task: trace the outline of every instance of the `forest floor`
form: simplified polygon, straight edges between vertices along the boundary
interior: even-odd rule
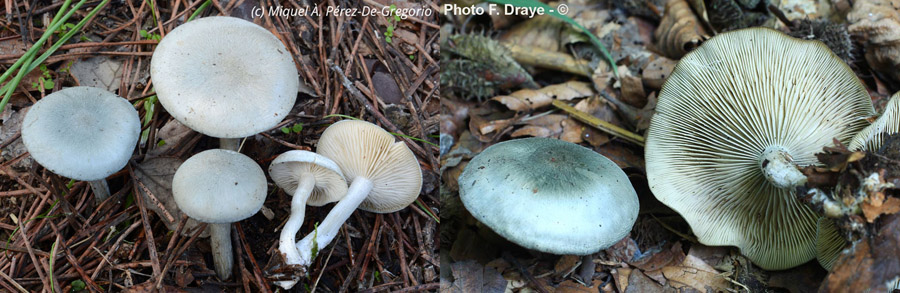
[[[289,150],[313,150],[324,128],[345,116],[379,124],[409,146],[422,166],[423,188],[416,202],[396,213],[380,214],[358,211],[348,220],[330,247],[325,247],[294,292],[319,291],[405,292],[437,289],[440,269],[437,234],[439,223],[438,127],[440,106],[437,15],[396,19],[390,15],[325,15],[328,7],[378,10],[394,4],[399,9],[438,10],[436,1],[247,1],[197,0],[151,1],[112,1],[99,8],[101,1],[87,1],[67,22],[73,24],[85,18],[89,9],[101,9],[83,28],[38,68],[24,77],[0,115],[0,257],[0,291],[15,292],[143,291],[189,292],[272,292],[279,288],[270,281],[279,232],[290,213],[291,197],[269,180],[269,192],[261,212],[234,225],[235,272],[230,280],[218,280],[213,269],[209,242],[199,233],[189,233],[193,221],[188,222],[172,201],[171,182],[175,169],[189,156],[218,146],[218,140],[192,131],[171,118],[155,97],[149,70],[150,59],[160,38],[195,15],[199,17],[226,15],[253,21],[275,34],[291,52],[302,81],[297,101],[289,115],[275,128],[243,140],[241,151],[265,169],[277,155]],[[132,102],[142,119],[143,136],[127,167],[108,178],[113,197],[96,205],[88,182],[70,181],[42,167],[30,158],[20,138],[21,121],[29,106],[52,92],[71,86],[92,86],[107,89]],[[63,1],[6,1],[0,25],[0,69],[5,72],[44,32]],[[280,7],[297,10],[315,5],[322,10],[316,15],[290,16],[254,15],[258,8]],[[305,235],[326,216],[332,204],[320,208],[308,207],[300,235]],[[47,49],[67,29],[65,24],[41,49]]]

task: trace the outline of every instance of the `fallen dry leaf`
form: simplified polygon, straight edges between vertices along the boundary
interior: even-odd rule
[[[657,58],[650,62],[643,68],[642,75],[642,81],[647,87],[660,90],[668,75],[669,77],[677,64],[677,61],[661,56],[656,56]]]
[[[515,137],[530,136],[535,137],[544,137],[559,138],[563,131],[563,126],[562,122],[567,119],[567,115],[557,114],[550,114],[528,119],[524,119],[518,124],[524,124],[525,126],[514,131],[510,136]]]
[[[171,189],[172,185],[172,180],[176,171],[183,161],[177,158],[152,158],[134,166],[134,172],[136,183],[143,184],[146,190],[139,185],[138,188],[143,199],[146,207],[155,212],[163,222],[169,230],[175,230],[183,215],[175,202]],[[201,223],[189,217],[182,231],[182,236],[191,236],[194,228]],[[208,231],[203,231],[200,237],[208,237]],[[151,192],[154,198],[147,194],[147,189]]]
[[[822,292],[837,292],[852,288],[866,288],[874,292],[888,292],[887,284],[891,281],[895,281],[900,274],[900,215],[891,215],[884,219],[884,224],[873,237],[860,240],[850,248],[850,253],[841,255],[835,263],[833,268],[820,288]]]
[[[547,106],[551,104],[553,100],[562,100],[566,101],[579,98],[590,96],[594,94],[592,87],[589,83],[575,81],[571,81],[565,83],[547,86],[539,89],[525,89],[514,92],[508,95],[497,96],[491,99],[501,103],[511,110],[518,111],[525,111],[539,108]]]
[[[677,242],[668,249],[663,250],[635,261],[629,262],[629,264],[642,270],[647,276],[661,284],[665,284],[666,280],[662,269],[668,266],[673,266],[681,264],[685,257],[685,255],[682,250],[681,242]]]
[[[674,59],[679,59],[687,53],[695,48],[708,37],[707,33],[691,9],[687,1],[683,0],[672,0],[666,3],[664,15],[655,33],[656,43],[657,48],[667,57]]]
[[[864,215],[868,223],[873,223],[879,216],[884,215],[894,214],[900,212],[900,198],[892,197],[888,197],[884,202],[879,204],[867,202],[864,202],[860,205]]]
[[[503,292],[507,286],[507,282],[500,273],[490,267],[485,267],[474,261],[470,260],[453,263],[451,265],[452,274],[454,278],[453,284],[451,286],[449,292]]]
[[[633,270],[629,276],[628,283],[628,287],[621,291],[628,293],[633,292],[637,293],[648,292],[663,292],[663,286],[649,278],[639,270]]]

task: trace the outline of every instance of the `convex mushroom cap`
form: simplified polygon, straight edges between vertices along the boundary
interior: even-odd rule
[[[261,168],[250,158],[240,153],[228,150],[218,149],[211,149],[199,153],[186,160],[178,169],[173,179],[172,190],[176,203],[183,212],[192,218],[205,223],[231,223],[245,219],[258,212],[262,206],[266,196],[267,185],[265,176]]]
[[[251,22],[232,17],[214,16],[191,21],[177,27],[164,37],[154,51],[150,67],[154,87],[161,103],[173,117],[190,128],[210,136],[221,138],[237,138],[249,136],[272,128],[286,116],[296,100],[299,84],[299,76],[290,53],[276,36],[265,29]]]
[[[267,183],[262,169],[252,159],[235,151],[220,149],[212,149],[196,154],[184,162],[178,169],[173,177],[172,190],[176,204],[184,213],[198,221],[209,223],[210,239],[216,273],[223,281],[230,277],[233,265],[233,253],[231,244],[230,229],[232,223],[248,218],[260,210],[266,197]]]
[[[657,108],[649,129],[646,150],[646,169],[651,190],[658,199],[681,214],[704,245],[735,245],[752,261],[764,269],[786,269],[803,263],[815,257],[816,214],[795,198],[793,187],[804,183],[806,179],[796,167],[817,164],[814,154],[833,144],[834,138],[845,143],[867,124],[864,119],[874,113],[867,91],[849,67],[820,42],[795,39],[775,30],[763,28],[751,28],[721,34],[709,40],[681,60],[662,88]]]
[[[606,248],[627,236],[637,218],[639,207],[637,195],[625,173],[611,160],[585,147],[559,140],[547,138],[527,138],[507,141],[490,146],[470,161],[459,178],[460,197],[467,210],[477,219],[505,238],[526,248],[555,254],[576,255],[588,255]]]
[[[137,112],[127,100],[102,89],[90,87],[73,87],[61,90],[46,96],[33,105],[24,118],[22,126],[22,139],[31,156],[40,164],[55,173],[72,179],[92,181],[102,179],[123,168],[127,163],[132,154],[140,133],[140,123]]]

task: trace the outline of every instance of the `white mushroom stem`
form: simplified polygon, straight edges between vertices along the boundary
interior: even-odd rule
[[[298,185],[293,195],[291,206],[291,213],[287,222],[281,232],[279,242],[279,250],[285,255],[285,265],[295,265],[302,264],[303,260],[295,245],[296,235],[302,225],[305,214],[306,203],[316,183],[315,176],[309,173],[305,173],[300,176]]]
[[[776,146],[769,146],[763,152],[760,157],[760,166],[764,175],[767,180],[777,187],[782,188],[792,188],[806,183],[807,179],[805,175],[798,169],[791,156],[784,147]]]
[[[220,280],[227,280],[231,274],[233,263],[232,246],[230,234],[231,223],[210,223],[208,226],[215,269],[216,272]]]
[[[107,199],[110,195],[110,191],[106,179],[98,179],[100,180],[89,181],[89,185],[90,185],[94,193],[95,197],[95,203],[99,203]]]
[[[220,138],[220,148],[223,149],[235,151],[238,151],[240,144],[241,139],[239,138]]]
[[[315,247],[320,250],[329,244],[334,238],[343,224],[366,198],[373,187],[373,182],[366,178],[356,177],[350,185],[346,196],[336,204],[323,221],[317,226],[316,230],[309,234],[296,244],[298,250],[307,262],[302,264],[307,266],[312,263],[312,249]]]

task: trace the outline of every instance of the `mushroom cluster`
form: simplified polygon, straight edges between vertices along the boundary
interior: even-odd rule
[[[547,138],[526,138],[502,142],[490,146],[470,161],[459,178],[459,191],[461,200],[472,216],[503,237],[523,247],[548,253],[570,255],[588,255],[609,247],[628,235],[637,218],[639,207],[637,195],[625,173],[611,160],[587,148],[568,142]]]
[[[315,257],[314,249],[326,247],[334,238],[342,225],[357,208],[375,213],[389,213],[403,209],[416,199],[421,189],[422,181],[421,169],[415,156],[403,142],[396,142],[392,135],[376,125],[365,121],[343,120],[333,124],[324,131],[319,140],[316,153],[301,151],[289,151],[278,156],[270,165],[269,172],[275,183],[293,196],[290,217],[282,230],[279,242],[279,250],[283,256],[285,265],[293,269],[291,273],[281,273],[276,275],[280,280],[275,283],[285,289],[292,289]],[[295,236],[303,222],[305,205],[319,206],[339,200],[326,217],[314,230],[301,240],[294,243]],[[351,182],[348,188],[347,181]]]
[[[127,100],[102,89],[91,87],[72,87],[55,92],[43,98],[33,105],[24,118],[21,132],[22,140],[33,159],[52,172],[73,179],[89,181],[97,203],[109,198],[110,192],[105,178],[123,168],[130,158],[138,140],[140,132],[140,121],[137,112]]]
[[[797,167],[818,164],[814,154],[833,144],[834,138],[845,144],[868,123],[864,118],[874,115],[874,111],[866,89],[849,67],[820,42],[795,39],[775,30],[763,28],[751,28],[720,34],[706,42],[681,60],[662,88],[648,134],[646,150],[647,177],[653,194],[662,202],[681,214],[690,225],[700,242],[709,245],[734,245],[754,263],[768,270],[786,269],[803,263],[815,257],[817,215],[795,197],[793,187],[804,183],[806,179]]]

